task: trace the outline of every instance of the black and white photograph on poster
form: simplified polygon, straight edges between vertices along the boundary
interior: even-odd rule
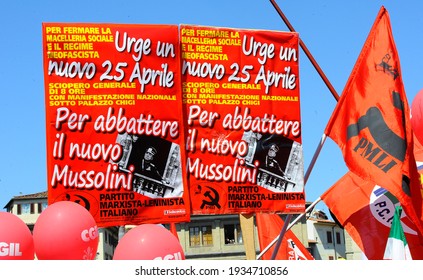
[[[159,198],[182,197],[183,192],[180,147],[176,144],[158,137],[141,135],[143,136],[124,133],[117,136],[116,142],[122,146],[123,154],[120,161],[117,163],[121,172],[130,172],[131,165],[133,169],[133,191],[151,198]]]
[[[254,162],[258,161],[259,165],[257,175],[257,185],[261,186],[274,192],[302,192],[304,188],[304,171],[302,153],[302,144],[279,135],[269,134],[262,134],[249,131],[244,133],[243,139],[248,145],[248,152],[244,159],[247,166],[254,167]]]

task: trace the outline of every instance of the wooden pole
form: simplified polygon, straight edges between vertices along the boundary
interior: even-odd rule
[[[310,175],[312,168],[313,170],[314,165],[317,160],[318,156],[319,155],[325,141],[327,137],[325,134],[323,134],[321,140],[318,145],[309,166],[306,171],[304,179],[304,186],[305,186],[307,182]]]
[[[337,101],[339,100],[339,96],[334,88],[320,67],[317,63],[304,43],[300,37],[299,42],[300,46],[303,50],[317,71],[328,88],[334,97]],[[270,1],[287,26],[291,32],[296,32],[295,30],[281,10],[274,0],[270,0]]]
[[[240,214],[239,216],[241,229],[242,233],[243,242],[245,249],[246,255],[246,259],[249,260],[255,260],[256,258],[255,242],[254,235],[254,214]]]
[[[288,224],[289,224],[292,217],[292,215],[290,214],[288,215],[287,215],[282,228],[274,250],[271,257],[271,260],[275,260],[280,247],[281,243],[283,239],[283,237],[287,230]]]

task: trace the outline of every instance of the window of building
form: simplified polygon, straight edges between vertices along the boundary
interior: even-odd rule
[[[20,204],[18,204],[17,207],[17,215],[21,215],[22,213],[22,208]]]
[[[37,203],[37,213],[41,213],[46,209],[48,204],[45,202],[41,202],[43,203]]]
[[[21,213],[24,214],[30,214],[31,208],[29,203],[24,203],[22,204],[21,205]]]
[[[113,247],[116,247],[118,242],[118,239],[116,238],[115,237],[112,233],[106,230],[103,235],[104,237],[104,243],[109,245]]]
[[[191,247],[198,246],[209,246],[213,245],[212,228],[211,226],[195,226],[189,228],[189,235],[190,245]]]
[[[333,256],[329,256],[329,260],[334,260],[334,257]]]
[[[327,231],[326,233],[327,237],[327,243],[331,244],[333,242],[332,239],[332,235],[331,231]]]
[[[113,236],[114,235],[109,235],[109,244],[113,247],[115,248],[116,247],[118,243],[118,239]]]
[[[212,246],[213,244],[212,231],[211,226],[202,226],[202,231],[203,239],[202,237],[203,245],[206,246]]]
[[[341,236],[340,232],[336,232],[336,244],[341,244]]]
[[[32,202],[30,205],[30,213],[33,214],[35,213],[35,206]]]
[[[241,228],[239,224],[228,224],[224,225],[224,232],[225,244],[243,244],[242,233]]]
[[[190,247],[191,246],[199,246],[201,245],[200,238],[200,227],[190,227],[189,230]]]

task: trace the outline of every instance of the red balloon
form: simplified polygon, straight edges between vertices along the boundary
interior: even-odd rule
[[[411,107],[411,124],[414,134],[420,143],[423,144],[423,89],[421,89],[414,98]]]
[[[74,202],[66,201],[60,201],[50,205],[41,213],[34,226],[33,234],[35,251],[37,258],[41,260],[93,260],[96,256],[98,245],[98,228],[94,219],[90,212],[82,206]]]
[[[177,238],[168,230],[164,227],[153,224],[143,224],[129,230],[120,240],[114,252],[113,260],[185,260],[183,249]]]
[[[7,212],[0,212],[0,260],[33,260],[35,255],[34,254],[34,243],[32,234],[27,225],[17,216],[11,213]]]

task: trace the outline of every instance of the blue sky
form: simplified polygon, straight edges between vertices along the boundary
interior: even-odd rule
[[[76,22],[156,24],[191,24],[248,29],[259,29],[289,31],[270,1],[260,0],[231,1],[225,0],[201,1],[196,0],[176,1],[109,1],[39,1],[9,1],[2,3],[0,36],[1,40],[0,65],[1,100],[0,105],[0,211],[13,196],[47,190],[45,113],[42,56],[42,22]],[[278,1],[277,3],[340,95],[366,38],[381,6],[385,6],[390,15],[394,38],[399,54],[404,84],[410,107],[414,97],[423,87],[423,51],[423,19],[421,15],[423,1],[340,1],[332,0],[310,1]],[[336,102],[334,98],[304,53],[300,52],[300,81],[302,136],[304,155],[304,167],[308,168]],[[314,201],[347,171],[339,149],[331,139],[327,139],[321,151],[305,187],[307,201]],[[316,208],[327,209],[322,202]]]

